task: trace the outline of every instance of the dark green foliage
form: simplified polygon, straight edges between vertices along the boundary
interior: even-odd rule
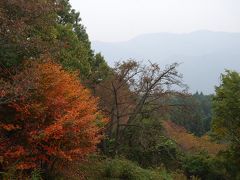
[[[221,173],[225,175],[228,179],[240,179],[240,154],[239,150],[233,147],[226,151],[221,153],[217,156],[217,160],[218,160],[215,167],[219,167],[215,169],[217,170],[216,171]]]
[[[191,155],[186,158],[184,162],[184,166],[183,166],[189,177],[193,175],[200,177],[204,179],[206,179],[207,176],[209,172],[209,168],[208,158],[209,158],[206,154],[202,153],[201,155],[201,153],[196,155]]]
[[[222,81],[219,87],[216,87],[216,94],[213,98],[213,120],[212,124],[213,136],[217,139],[226,141],[230,143],[231,149],[226,152],[221,154],[221,158],[224,164],[224,168],[229,175],[229,177],[233,178],[240,179],[240,152],[239,154],[240,146],[240,75],[238,72],[226,70],[226,73],[221,75],[221,79]]]
[[[186,173],[189,177],[193,175],[196,176],[200,177],[201,179],[205,179],[209,180],[216,179],[221,180],[236,179],[236,180],[240,178],[239,161],[239,156],[238,158],[233,150],[229,150],[224,152],[220,152],[217,156],[213,157],[209,156],[208,154],[203,152],[198,154],[193,155],[189,155],[184,159],[183,163],[183,167]]]
[[[90,83],[94,83],[100,79],[104,79],[108,76],[110,69],[106,62],[104,58],[100,53],[95,55],[91,47],[91,43],[89,40],[88,35],[85,28],[81,23],[80,13],[71,8],[68,0],[59,0],[61,9],[57,12],[58,16],[56,28],[57,30],[57,39],[61,44],[61,49],[57,55],[57,58],[62,65],[69,70],[74,70],[80,71],[81,75],[81,79],[85,81],[87,80],[91,82],[85,82],[91,87]]]
[[[91,44],[88,38],[85,28],[81,23],[80,13],[71,8],[68,0],[60,0],[59,2],[60,6],[60,10],[57,11],[58,16],[56,29],[58,33],[57,38],[61,43],[62,47],[59,55],[58,53],[58,58],[62,65],[68,69],[73,70],[80,70],[82,77],[88,77],[91,72],[91,64],[94,59],[94,54],[91,48]]]
[[[72,9],[71,4],[70,6],[69,0],[59,0],[60,6],[61,7],[59,11],[57,12],[58,14],[58,23],[63,25],[72,24],[73,26],[73,30],[77,36],[79,40],[79,41],[83,42],[89,51],[91,54],[92,52],[90,46],[91,44],[89,40],[88,35],[86,31],[86,29],[81,23],[80,13],[75,11],[75,9]]]
[[[208,132],[211,128],[212,111],[212,99],[213,95],[205,95],[202,93],[198,93],[193,94],[193,98],[194,98],[197,104],[198,109],[200,113],[201,119],[202,120],[204,133]]]
[[[201,93],[199,94],[198,92],[188,97],[173,97],[171,101],[175,104],[180,104],[180,106],[175,108],[174,107],[171,113],[170,112],[170,117],[173,122],[186,128],[189,132],[193,133],[198,136],[204,135],[204,134],[210,130],[211,120],[211,115],[212,117],[211,110],[211,103],[212,95],[204,95]]]
[[[128,158],[133,161],[138,162],[141,166],[146,167],[157,167],[163,164],[168,168],[177,168],[180,164],[179,160],[180,154],[179,150],[175,142],[167,138],[163,135],[162,130],[161,121],[150,118],[145,118],[137,121],[139,122],[135,124],[137,126],[129,127],[124,138],[124,142],[121,146],[121,152]]]
[[[80,71],[82,76],[86,77],[89,76],[91,69],[90,59],[92,58],[93,60],[93,54],[90,58],[89,53],[89,49],[87,49],[84,43],[80,41],[76,35],[72,30],[73,26],[72,24],[69,24],[65,25],[58,25],[57,30],[58,28],[58,37],[57,35],[58,40],[62,42],[64,44],[63,48],[60,49],[58,57],[58,60],[63,66],[64,67],[69,70],[78,70]]]
[[[141,179],[157,179],[157,177],[160,178],[160,177],[156,175],[158,174],[147,170],[145,170],[139,167],[135,164],[129,161],[125,160],[118,159],[114,159],[106,162],[104,172],[103,171],[104,177],[110,178],[129,179],[133,180],[136,179],[136,180]]]
[[[112,70],[110,69],[103,56],[99,53],[97,53],[94,57],[93,61],[91,63],[91,68],[92,66],[91,73],[91,79],[93,84],[97,84],[102,81],[108,78],[112,74]]]

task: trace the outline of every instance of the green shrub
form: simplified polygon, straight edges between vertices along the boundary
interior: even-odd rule
[[[166,137],[163,133],[162,125],[160,120],[153,119],[149,118],[139,120],[139,126],[143,127],[141,129],[134,127],[129,127],[125,134],[125,140],[120,146],[120,152],[128,159],[136,162],[145,168],[154,167],[159,167],[162,163],[169,169],[175,169],[180,167],[180,161],[181,153],[176,143],[172,140]]]
[[[90,158],[89,161],[79,166],[79,171],[80,171],[84,174],[86,179],[90,180],[107,179],[105,180],[113,179],[136,180],[173,180],[177,179],[174,177],[183,177],[182,179],[178,178],[180,180],[186,180],[186,177],[181,173],[177,172],[173,174],[172,173],[167,171],[163,166],[158,168],[152,169],[146,169],[142,168],[137,164],[133,162],[123,158],[115,158],[115,159],[99,157],[95,156]]]
[[[42,178],[41,174],[42,174],[41,170],[37,169],[34,169],[31,173],[31,180],[42,180]]]
[[[146,180],[151,179],[155,180],[160,179],[164,179],[160,174],[151,170],[143,169],[132,162],[124,159],[114,159],[110,160],[107,160],[104,165],[104,169],[103,176],[109,178],[129,179],[132,180]]]
[[[185,170],[186,171],[188,176],[192,176],[193,175],[198,176],[203,178],[207,178],[205,177],[208,173],[209,169],[208,157],[209,158],[206,154],[202,153],[195,155],[191,155],[185,158],[187,159],[184,160],[184,164],[183,166]]]
[[[25,174],[21,171],[16,170],[16,169],[14,166],[12,167],[5,172],[0,172],[0,179],[13,180],[23,179],[36,180],[42,180],[43,178],[41,177],[42,173],[39,169],[35,169],[32,171],[31,171],[30,175],[25,173]]]
[[[239,168],[235,162],[235,160],[231,159],[231,153],[228,151],[219,154],[215,157],[212,157],[205,153],[201,153],[193,155],[190,155],[186,157],[183,163],[183,167],[188,177],[192,176],[196,176],[201,178],[202,179],[210,180],[215,179],[221,180],[236,179],[238,178]]]

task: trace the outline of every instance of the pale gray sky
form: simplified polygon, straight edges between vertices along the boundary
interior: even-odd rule
[[[228,32],[240,32],[240,0],[70,0],[72,7],[80,12],[83,23],[87,28],[87,31],[91,40],[110,41],[122,41],[130,39],[140,34],[160,32],[171,32],[182,33],[200,30],[225,31]]]

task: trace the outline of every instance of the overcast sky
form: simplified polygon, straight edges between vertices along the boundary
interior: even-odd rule
[[[240,0],[70,0],[72,7],[80,12],[83,23],[86,27],[91,40],[110,41],[122,41],[130,39],[140,34],[160,32],[170,32],[181,33],[190,32],[198,30],[226,31],[229,32],[240,32]]]

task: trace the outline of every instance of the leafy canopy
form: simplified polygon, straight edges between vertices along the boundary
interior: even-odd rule
[[[222,81],[220,86],[216,88],[216,94],[213,99],[213,129],[216,134],[219,138],[224,138],[222,139],[230,140],[233,145],[237,145],[239,148],[240,144],[240,75],[238,72],[232,71],[228,71],[227,69],[226,74],[221,74]]]

